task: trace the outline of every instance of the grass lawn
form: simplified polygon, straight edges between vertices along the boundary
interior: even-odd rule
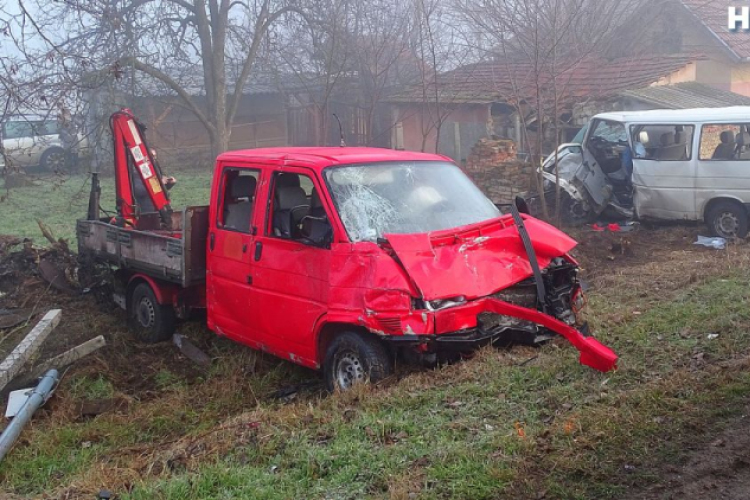
[[[90,189],[90,180],[88,176],[76,176],[68,177],[44,176],[35,178],[33,186],[6,190],[0,180],[0,194],[8,196],[0,204],[0,235],[13,235],[31,239],[40,244],[46,244],[36,221],[41,220],[49,227],[55,237],[68,239],[71,243],[75,243],[75,220],[86,216]],[[170,192],[173,209],[179,209],[187,205],[207,205],[210,190],[211,172],[186,171],[173,174],[178,178],[178,183]],[[104,210],[114,213],[114,177],[104,177],[101,181],[102,188],[101,205]]]

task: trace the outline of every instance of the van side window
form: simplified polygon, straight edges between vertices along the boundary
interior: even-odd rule
[[[251,233],[251,221],[255,198],[257,182],[260,172],[256,170],[227,168],[223,171],[218,203],[219,208],[217,226],[226,230],[247,233]]]
[[[664,125],[631,125],[632,142],[635,150],[635,157],[639,159],[663,161],[684,161],[692,159],[692,147],[694,131],[694,125]]]
[[[700,149],[700,160],[716,160],[720,161],[737,160],[745,160],[750,159],[750,124],[707,124],[702,127]]]
[[[12,121],[6,123],[4,129],[4,139],[13,139],[34,137],[35,122],[27,121]]]

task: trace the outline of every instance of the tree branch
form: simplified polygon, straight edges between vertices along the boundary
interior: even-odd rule
[[[148,64],[131,57],[121,58],[118,62],[121,65],[129,65],[137,70],[150,76],[162,82],[175,92],[186,103],[188,107],[208,130],[215,134],[217,128],[210,121],[206,115],[195,102],[185,89],[180,86],[173,78],[156,68]]]

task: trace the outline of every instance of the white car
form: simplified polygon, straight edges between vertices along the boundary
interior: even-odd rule
[[[42,170],[59,172],[65,169],[65,154],[58,130],[59,126],[56,119],[46,119],[39,117],[21,116],[8,118],[0,127],[0,135],[4,154],[0,154],[0,170],[7,165],[18,168],[38,167]],[[87,146],[84,137],[79,134],[79,154],[83,153]]]

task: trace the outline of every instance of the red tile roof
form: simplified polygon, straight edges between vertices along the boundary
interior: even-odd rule
[[[547,100],[555,87],[561,104],[593,98],[609,97],[625,90],[645,87],[679,70],[700,57],[693,55],[658,55],[658,56],[622,58],[611,60],[588,58],[568,65],[558,64],[556,71],[540,71],[540,87]],[[437,80],[442,103],[463,102],[487,103],[512,101],[516,96],[529,103],[536,100],[535,70],[529,62],[490,61],[467,65],[440,75]],[[423,102],[421,87],[413,87],[392,97],[390,102]],[[435,86],[428,90],[428,100],[434,100]],[[552,73],[558,74],[553,81]]]
[[[749,4],[745,2],[738,2],[734,0],[679,0],[683,6],[705,26],[717,40],[723,46],[738,59],[750,59],[750,32],[739,30],[730,32],[727,25],[728,17],[728,6],[739,7]]]

